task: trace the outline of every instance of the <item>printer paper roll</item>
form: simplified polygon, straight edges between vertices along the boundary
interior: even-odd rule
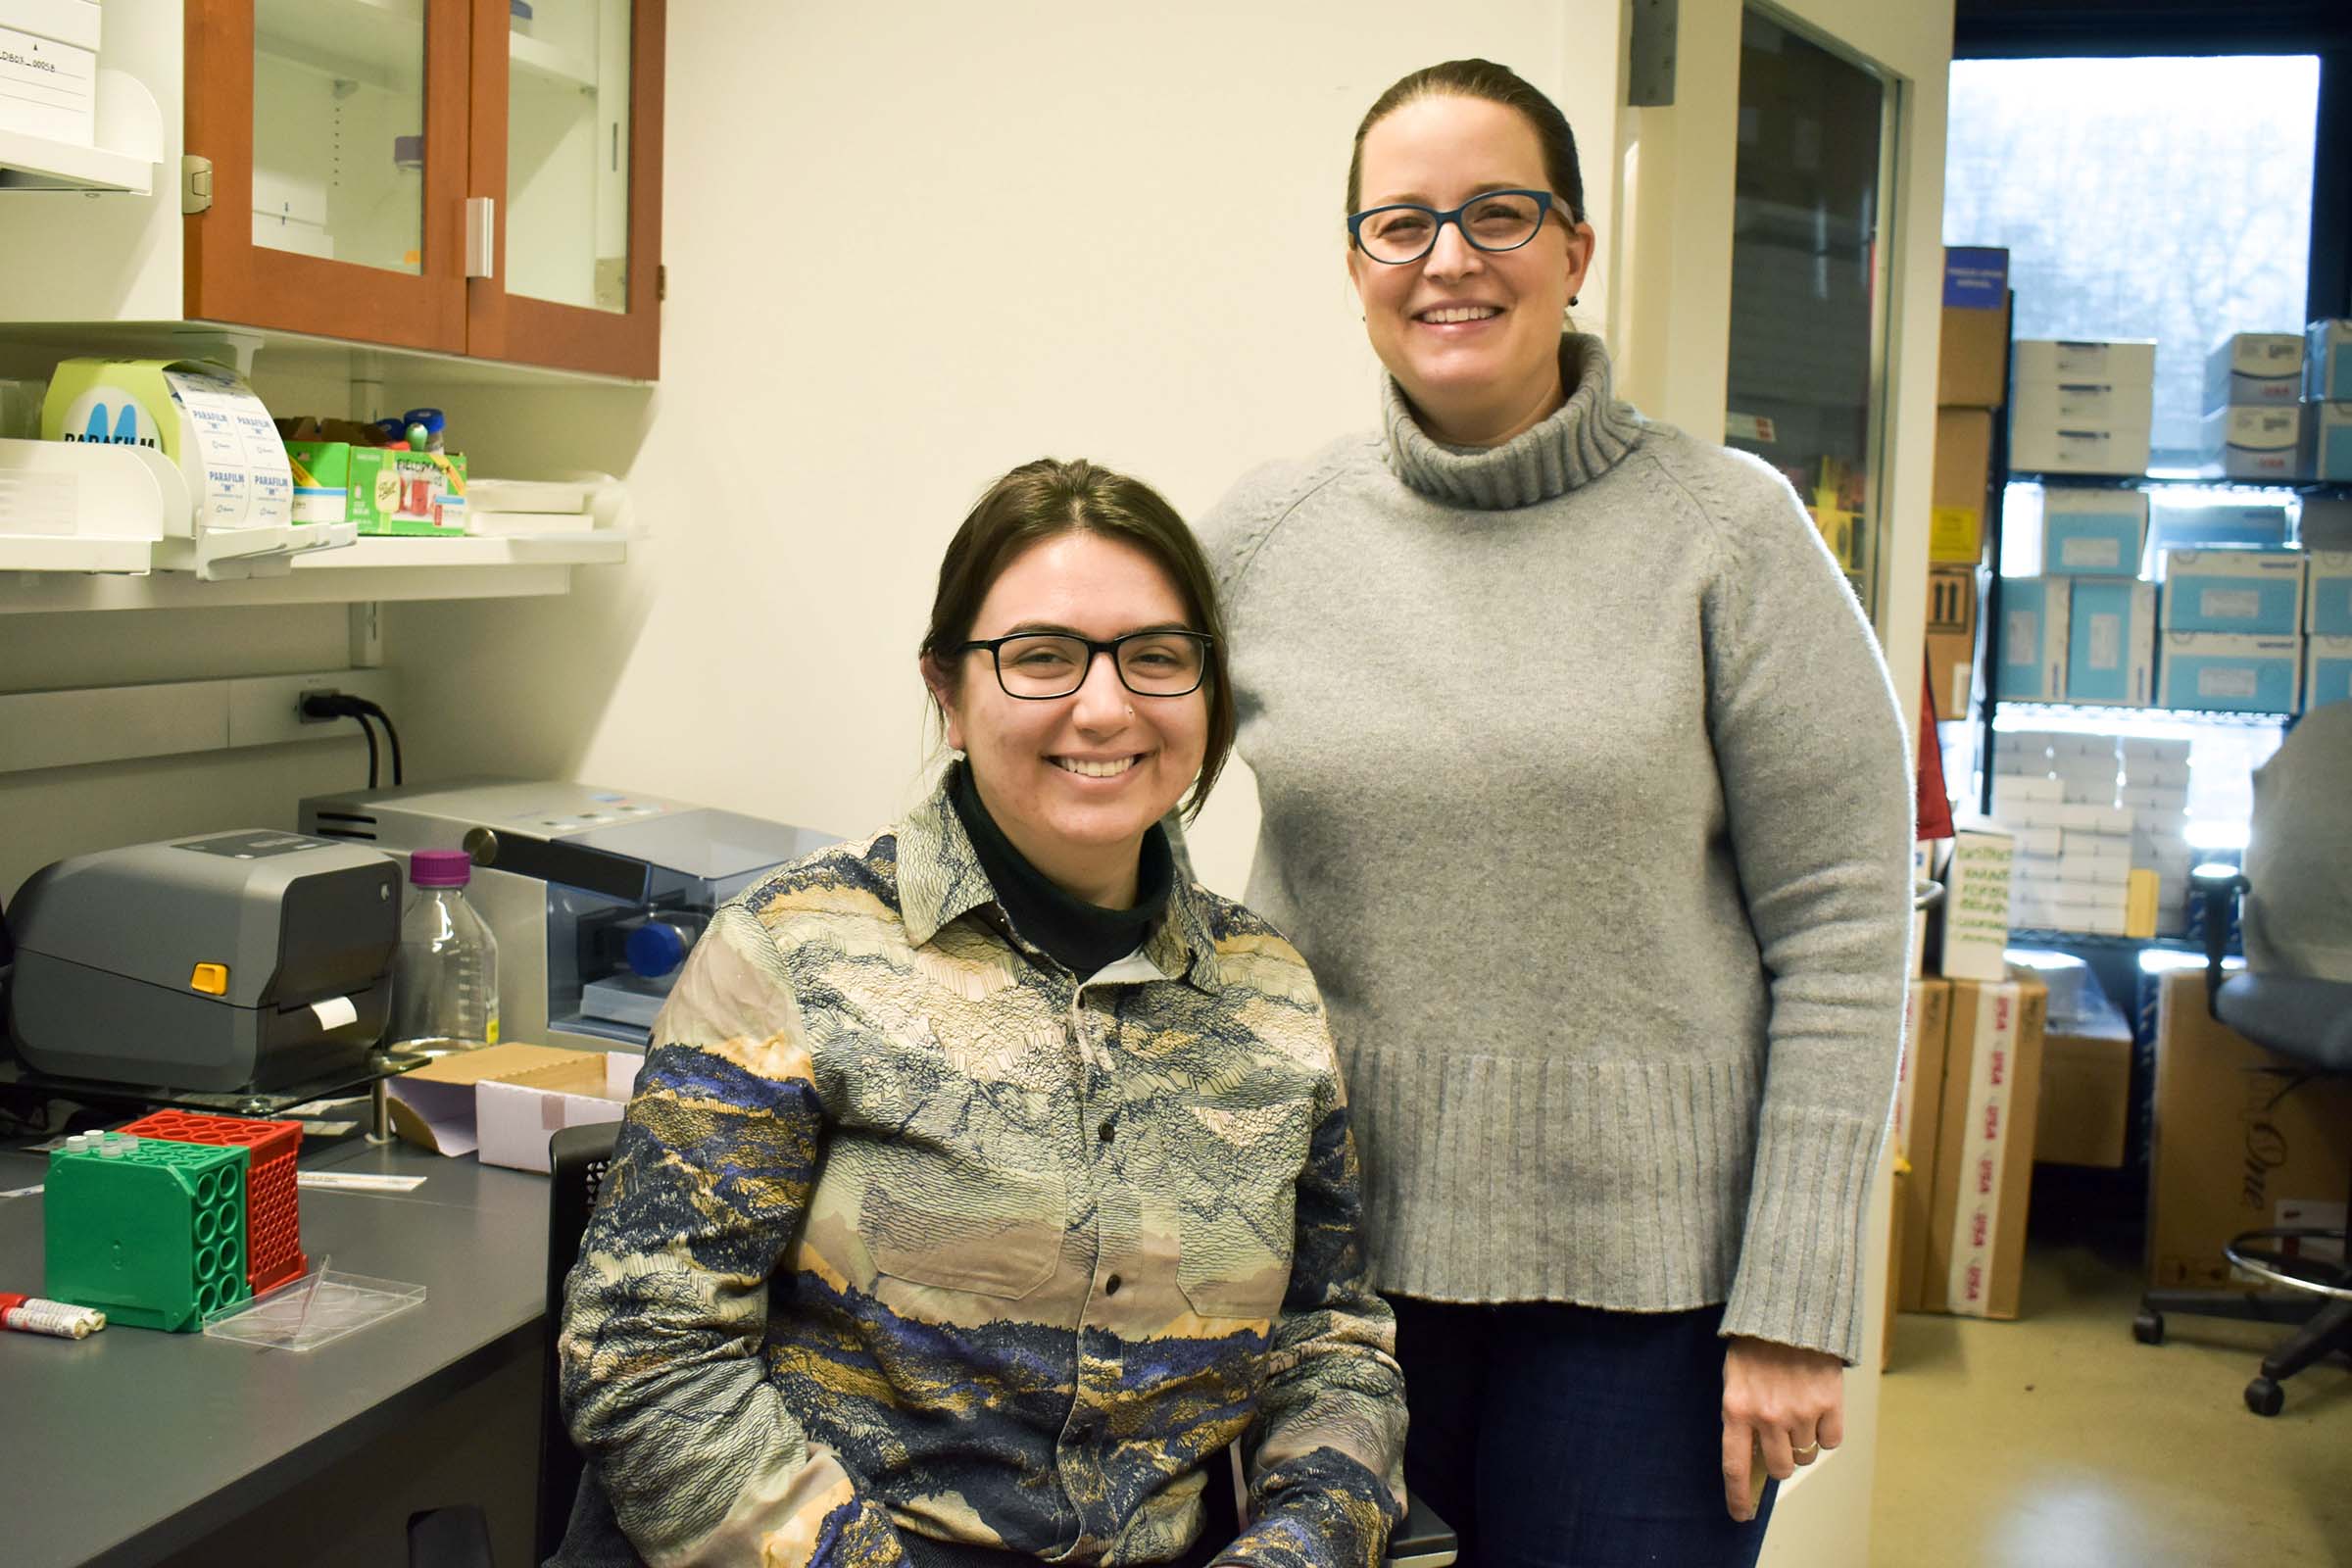
[[[310,1008],[324,1029],[331,1030],[356,1023],[359,1015],[356,1005],[347,997],[337,997],[313,1004]]]

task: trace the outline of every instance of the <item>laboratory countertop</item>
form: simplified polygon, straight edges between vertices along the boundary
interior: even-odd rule
[[[0,1400],[11,1436],[0,1475],[0,1527],[9,1568],[149,1564],[270,1499],[419,1410],[520,1355],[539,1354],[544,1314],[547,1177],[357,1140],[303,1157],[303,1168],[425,1176],[412,1193],[302,1192],[302,1241],[314,1269],[327,1256],[334,1271],[425,1286],[423,1303],[306,1353],[262,1349],[203,1336],[114,1327],[80,1342],[0,1332]],[[42,1199],[0,1199],[0,1289],[37,1293],[42,1285]],[[41,1181],[43,1156],[0,1152],[0,1192]]]

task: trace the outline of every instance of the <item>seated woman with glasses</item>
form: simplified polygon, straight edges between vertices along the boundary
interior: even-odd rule
[[[1033,462],[997,482],[950,543],[918,666],[957,759],[905,821],[780,870],[714,916],[662,1014],[568,1291],[560,1343],[563,1404],[588,1468],[559,1563],[977,1565],[1033,1562],[1373,1566],[1398,1514],[1404,1404],[1389,1310],[1365,1284],[1355,1154],[1320,999],[1298,954],[1250,912],[1176,875],[1160,818],[1185,799],[1197,812],[1227,755],[1236,721],[1211,577],[1185,523],[1146,485],[1083,463]],[[1206,1529],[1237,1438],[1247,1458],[1250,1523]]]

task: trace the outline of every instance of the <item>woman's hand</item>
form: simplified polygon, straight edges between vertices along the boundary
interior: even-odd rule
[[[1752,1468],[1759,1463],[1772,1479],[1788,1480],[1797,1465],[1808,1464],[1842,1442],[1842,1363],[1836,1355],[1749,1338],[1734,1337],[1727,1342],[1724,1376],[1722,1467],[1728,1512],[1740,1523],[1754,1518],[1763,1484]]]

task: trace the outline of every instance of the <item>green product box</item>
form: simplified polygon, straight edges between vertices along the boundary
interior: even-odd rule
[[[294,515],[297,522],[354,522],[361,535],[453,536],[466,534],[467,459],[462,454],[433,454],[295,438],[285,443],[294,473]]]
[[[44,1192],[45,1296],[104,1311],[114,1323],[168,1331],[200,1332],[205,1315],[249,1295],[245,1268],[247,1150],[241,1147],[208,1147],[146,1139],[122,1154],[53,1152]]]

